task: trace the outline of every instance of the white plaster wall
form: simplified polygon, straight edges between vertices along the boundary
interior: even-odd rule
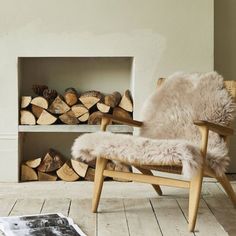
[[[10,0],[6,1],[0,0],[0,78],[1,82],[0,91],[0,134],[2,140],[0,148],[0,181],[17,181],[16,171],[18,163],[16,145],[18,118],[17,103],[18,97],[17,92],[17,57],[45,56],[129,56],[134,57],[132,90],[135,102],[135,117],[138,118],[141,105],[149,93],[155,89],[156,78],[165,76],[178,70],[195,71],[208,71],[213,69],[213,0],[150,0],[146,1],[140,0],[69,0],[43,0],[39,1],[29,0]],[[11,168],[6,169],[4,164],[6,161]]]

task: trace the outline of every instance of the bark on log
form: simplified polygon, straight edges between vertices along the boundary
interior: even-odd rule
[[[36,95],[41,96],[43,96],[43,93],[45,89],[48,89],[48,86],[44,85],[42,85],[34,84],[32,87],[32,89]]]
[[[43,172],[51,172],[56,170],[62,167],[63,163],[63,161],[61,155],[56,151],[52,149],[50,149],[41,162],[42,163],[38,166],[37,170]]]
[[[98,102],[102,99],[102,94],[100,92],[96,91],[90,91],[83,93],[80,97],[79,99],[86,108],[90,109],[92,107]]]
[[[120,107],[129,112],[132,112],[133,110],[133,103],[130,91],[128,90],[127,89],[122,97],[121,102],[120,100],[119,107]]]
[[[132,117],[130,113],[123,109],[119,107],[117,107],[113,109],[113,116],[124,118],[128,119],[132,119]]]
[[[95,112],[92,112],[94,113],[90,114],[88,121],[88,124],[91,125],[97,125],[101,124],[101,120],[103,115],[103,113],[99,111]]]
[[[71,110],[59,116],[59,119],[64,123],[70,125],[75,125],[79,123],[78,119],[76,117],[73,112],[73,110],[72,112]]]
[[[44,110],[44,109],[35,105],[32,105],[31,108],[32,113],[33,113],[36,118],[39,118],[41,114]]]
[[[23,125],[34,125],[36,124],[36,120],[34,115],[29,111],[25,110],[21,110],[20,113],[20,124]]]
[[[86,113],[88,113],[88,109],[82,104],[77,104],[73,106],[72,106],[71,110],[73,111],[76,117],[79,117],[85,114]]]
[[[68,161],[56,172],[59,178],[65,181],[66,181],[70,182],[75,181],[79,179],[79,175],[77,175],[75,171],[73,169],[69,161]]]
[[[31,104],[35,105],[44,109],[47,109],[48,107],[48,102],[44,97],[38,96],[40,97],[36,97],[32,99]]]
[[[116,91],[109,95],[106,95],[104,99],[104,103],[108,106],[112,107],[113,108],[115,107],[120,103],[121,99],[121,95],[120,93]]]
[[[38,180],[38,177],[36,171],[28,166],[24,164],[22,164],[21,167],[21,181],[29,181]]]
[[[70,107],[64,102],[62,97],[61,96],[57,96],[50,106],[48,110],[49,111],[54,114],[63,114],[70,110]]]
[[[33,168],[37,168],[41,163],[42,158],[41,160],[41,158],[38,158],[34,159],[26,161],[26,163],[25,164],[29,167]]]
[[[77,91],[73,88],[69,88],[67,89],[66,89],[64,94],[65,102],[70,106],[71,106],[75,105],[78,101],[78,95]]]
[[[49,100],[49,103],[53,102],[53,100],[57,97],[57,93],[58,94],[56,90],[52,89],[45,89],[43,92],[43,96],[48,102]]]
[[[21,99],[21,108],[24,109],[22,108],[27,108],[30,104],[32,100],[32,97],[30,96],[22,96]]]
[[[37,124],[42,125],[50,125],[56,122],[57,118],[57,117],[54,116],[45,110],[43,110],[43,111],[39,117],[37,121]]]
[[[46,173],[38,171],[38,180],[41,181],[56,181],[58,177],[57,176],[56,174]]]
[[[110,106],[107,105],[101,102],[98,102],[97,105],[97,109],[103,113],[108,113],[110,109]]]
[[[87,164],[73,159],[71,159],[71,164],[74,170],[79,176],[84,177],[85,177],[86,174],[89,167]]]
[[[95,173],[95,169],[92,168],[88,168],[87,172],[85,176],[85,180],[90,181],[94,181]]]

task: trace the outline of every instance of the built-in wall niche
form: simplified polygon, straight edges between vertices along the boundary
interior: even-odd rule
[[[103,93],[109,93],[115,91],[123,92],[131,87],[132,67],[133,61],[133,57],[20,57],[18,62],[19,74],[19,95],[33,95],[32,88],[32,84],[44,84],[51,88],[56,89],[59,93],[63,93],[66,88],[70,87],[74,87],[80,92],[91,90],[97,90]]]

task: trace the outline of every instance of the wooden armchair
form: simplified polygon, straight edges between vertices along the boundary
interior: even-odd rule
[[[165,172],[181,174],[182,165],[164,166],[134,166],[143,174],[133,173],[129,173],[107,170],[105,168],[108,160],[105,158],[97,158],[95,177],[94,189],[92,205],[92,211],[96,212],[98,206],[103,184],[104,177],[111,177],[151,184],[155,190],[160,195],[162,195],[161,185],[166,186],[171,186],[189,189],[189,231],[194,231],[199,204],[200,197],[203,178],[205,176],[216,178],[221,184],[231,200],[234,206],[236,206],[236,195],[228,179],[224,173],[220,178],[216,173],[205,164],[205,160],[207,152],[208,136],[210,130],[222,136],[226,142],[227,136],[233,135],[233,129],[231,128],[212,123],[202,120],[198,120],[193,123],[198,127],[201,134],[201,143],[200,148],[203,160],[202,168],[199,169],[197,173],[192,179],[188,181],[156,176],[154,176],[151,170],[165,171]],[[104,115],[102,119],[101,130],[106,131],[107,126],[113,121],[135,127],[140,127],[144,124],[139,121],[126,119],[109,115]],[[225,81],[225,86],[235,98],[236,84],[234,81]],[[161,86],[160,80],[158,85]]]

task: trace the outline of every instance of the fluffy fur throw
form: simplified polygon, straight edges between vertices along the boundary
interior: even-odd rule
[[[184,176],[189,178],[193,176],[195,172],[202,162],[199,146],[201,138],[198,128],[193,123],[194,120],[205,120],[227,126],[232,122],[234,115],[234,110],[235,106],[229,94],[223,86],[223,78],[215,72],[211,72],[204,74],[175,74],[169,77],[155,93],[148,98],[144,105],[142,112],[144,125],[140,130],[139,136],[134,136],[101,132],[83,135],[76,139],[72,148],[72,156],[80,160],[89,161],[101,156],[108,159],[136,165],[171,165],[175,164],[183,166],[182,171]],[[219,175],[224,173],[229,162],[228,151],[227,147],[223,139],[215,133],[210,132],[209,135],[207,158],[206,163]]]

